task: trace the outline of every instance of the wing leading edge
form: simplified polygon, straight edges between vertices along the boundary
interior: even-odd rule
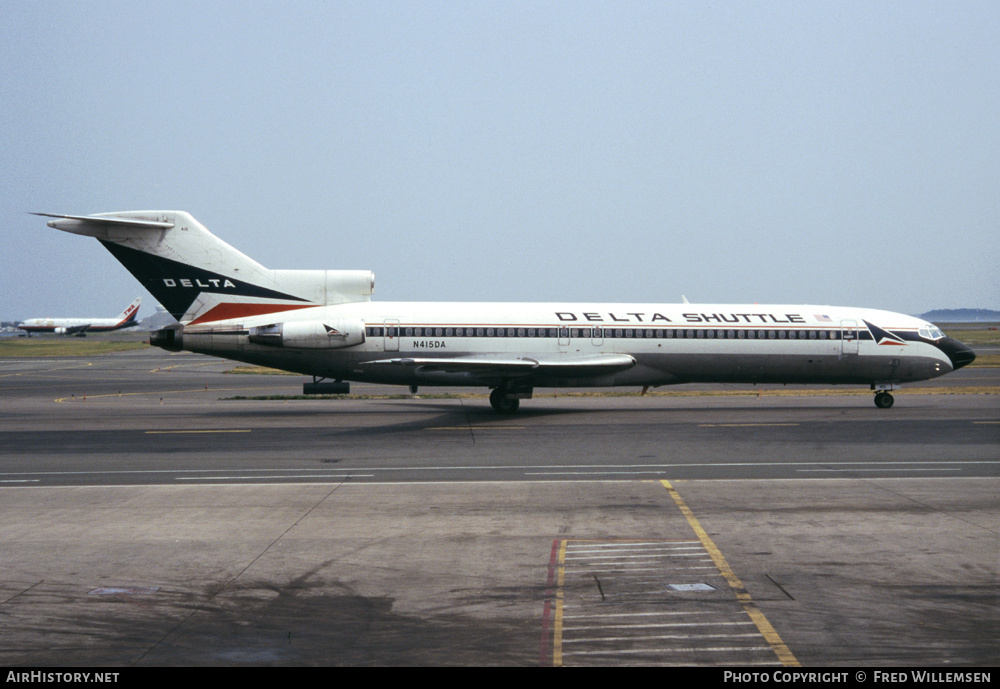
[[[550,359],[525,357],[515,358],[469,357],[447,358],[415,358],[409,357],[373,360],[359,363],[360,366],[396,366],[411,367],[422,373],[463,373],[487,375],[499,374],[506,375],[554,374],[588,376],[607,374],[629,369],[636,365],[636,360],[631,356],[623,354],[615,355],[600,355],[561,359]]]

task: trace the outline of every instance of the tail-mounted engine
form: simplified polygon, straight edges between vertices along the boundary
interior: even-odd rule
[[[365,326],[363,321],[358,319],[327,321],[294,321],[254,327],[249,330],[249,343],[274,347],[297,349],[336,349],[359,345],[365,341]]]

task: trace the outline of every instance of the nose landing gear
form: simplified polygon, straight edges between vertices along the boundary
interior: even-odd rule
[[[874,401],[876,407],[883,409],[887,409],[893,406],[894,398],[889,392],[899,388],[899,383],[873,383],[870,388],[875,392]]]
[[[887,409],[893,406],[894,400],[893,396],[888,392],[884,391],[880,391],[875,394],[874,401],[876,406],[881,409]]]

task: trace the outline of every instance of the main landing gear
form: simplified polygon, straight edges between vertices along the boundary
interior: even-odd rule
[[[516,398],[511,399],[506,396],[506,392],[499,388],[495,388],[490,395],[490,403],[497,412],[504,413],[515,413],[519,407],[520,400]]]
[[[512,389],[506,386],[501,386],[494,389],[490,395],[490,402],[492,406],[497,412],[505,414],[513,414],[519,409],[520,399],[531,399],[533,391],[531,388],[519,389]]]

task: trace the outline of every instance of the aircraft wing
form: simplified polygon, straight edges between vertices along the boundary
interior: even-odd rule
[[[426,358],[415,358],[411,357],[374,360],[360,363],[359,366],[401,366],[417,368],[422,373],[431,373],[435,372],[450,373],[525,375],[538,374],[583,375],[601,375],[629,369],[636,364],[636,360],[629,355],[619,354],[617,355],[597,355],[578,357],[540,358],[523,357],[515,358],[490,357]]]
[[[76,334],[85,333],[89,329],[91,324],[87,323],[87,324],[65,327],[65,334]]]

